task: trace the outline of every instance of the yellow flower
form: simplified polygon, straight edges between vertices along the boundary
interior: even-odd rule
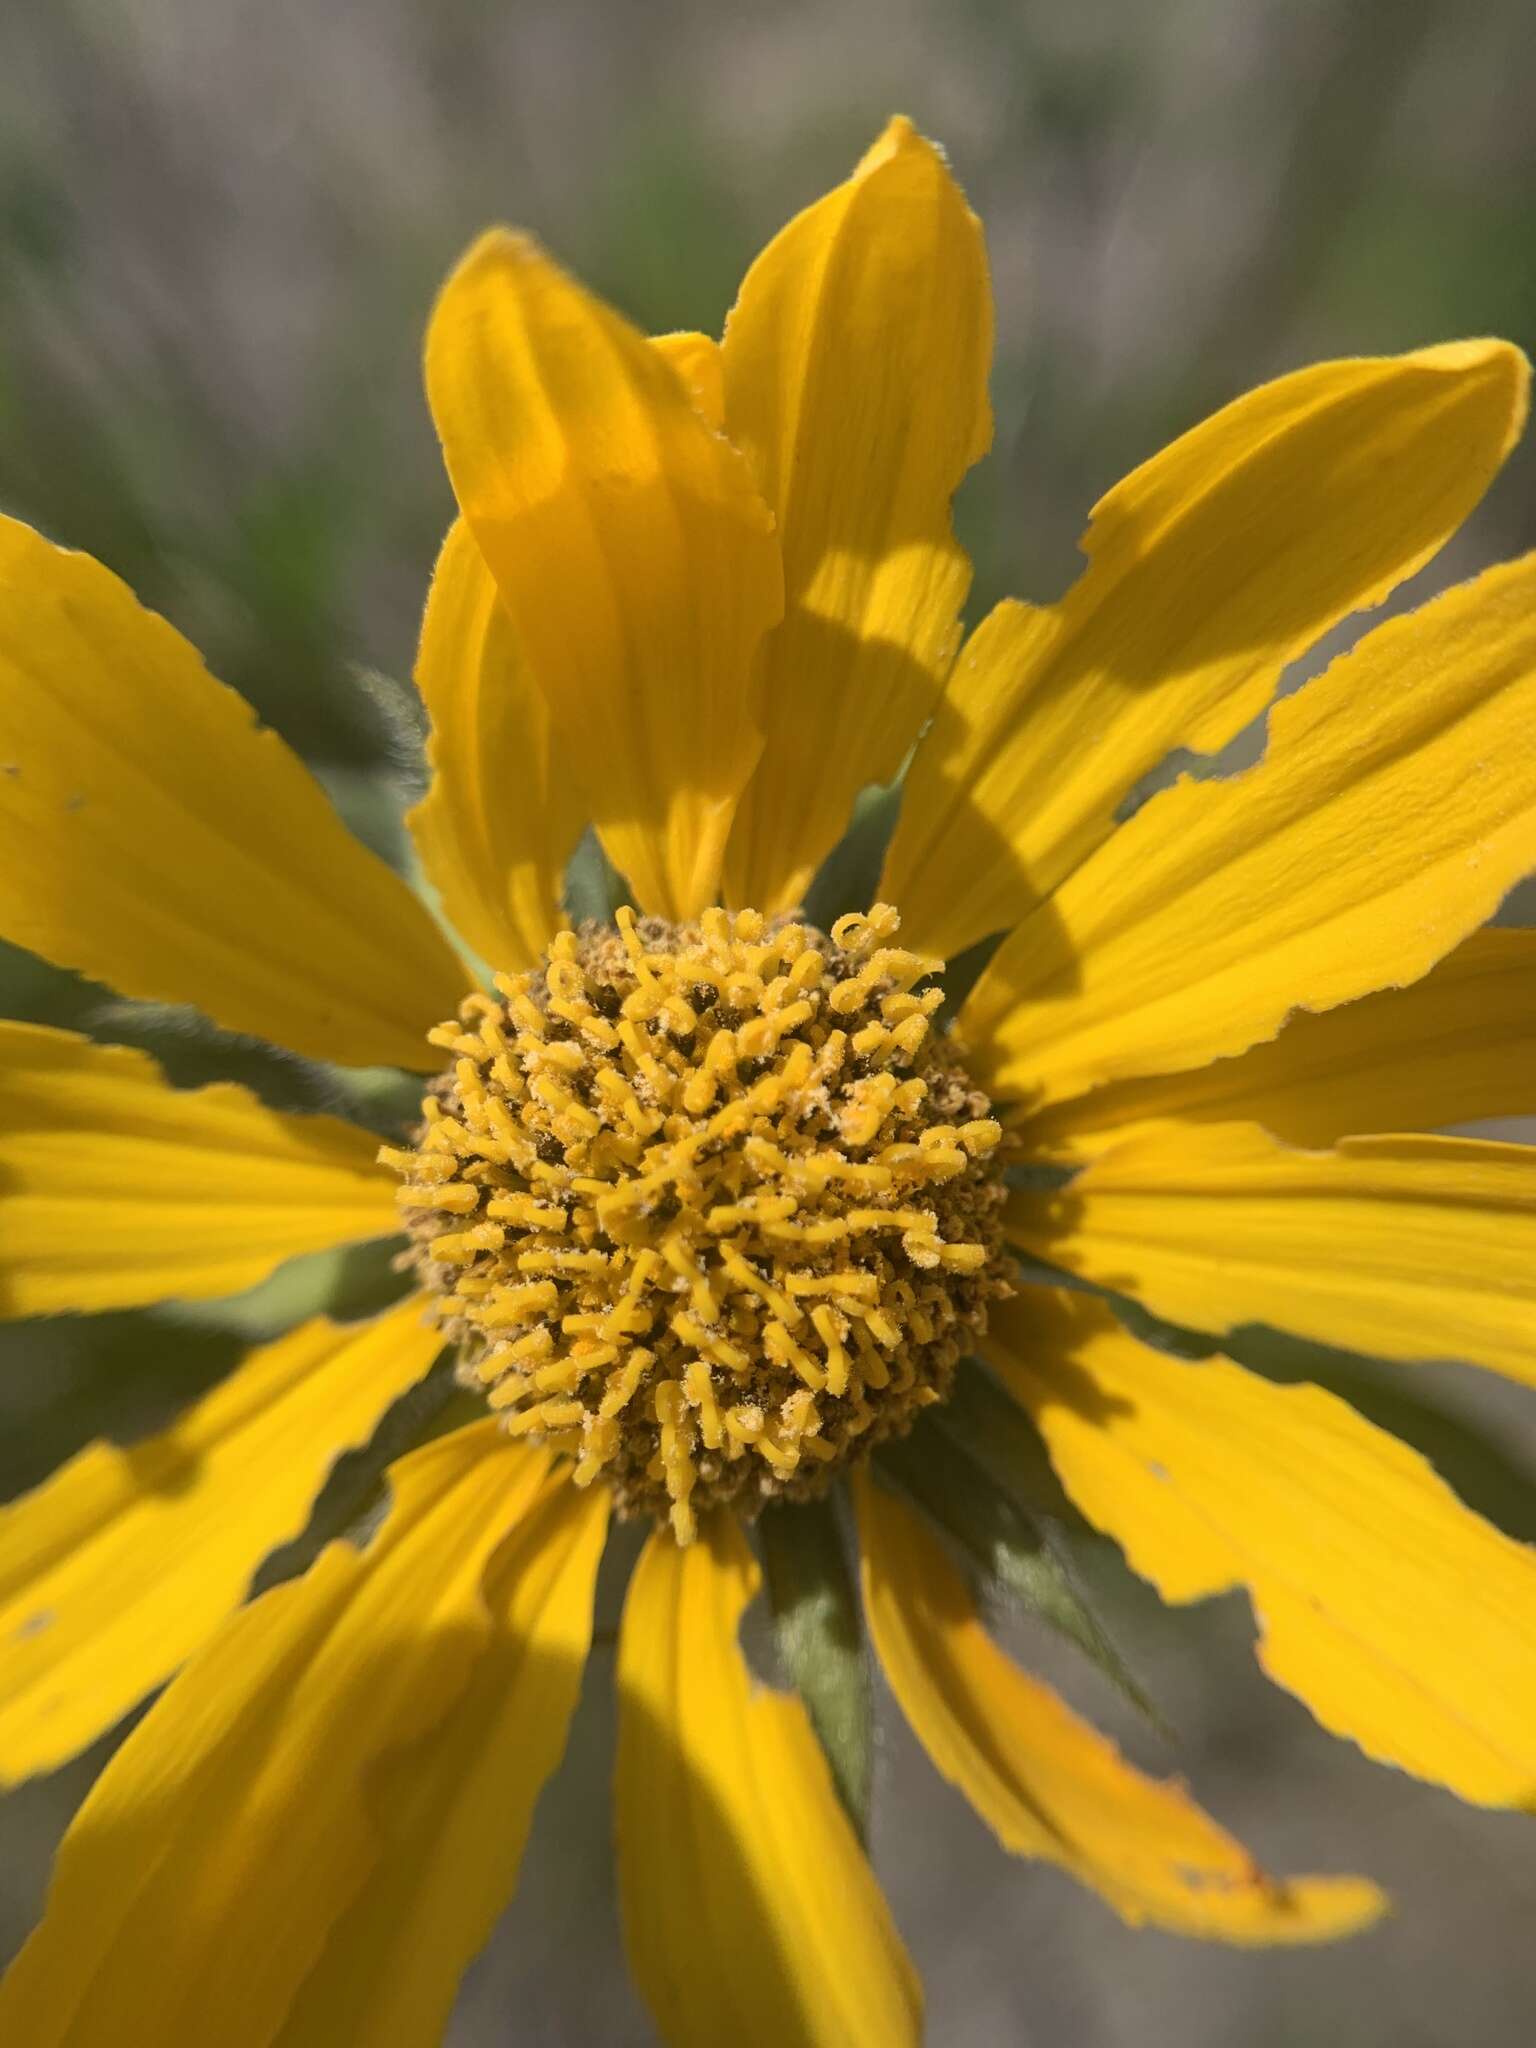
[[[1499,568],[1376,630],[1273,713],[1264,759],[1233,780],[1182,781],[1119,822],[1130,795],[1173,749],[1215,750],[1266,706],[1288,661],[1425,563],[1481,496],[1522,421],[1524,361],[1491,341],[1314,366],[1244,396],[1135,472],[1095,508],[1084,575],[1056,606],[1002,605],[958,646],[969,568],[948,524],[951,493],[989,441],[990,296],[980,231],[938,153],[897,120],[848,182],[792,222],[751,269],[723,339],[641,336],[516,236],[486,236],[446,285],[427,343],[428,391],[461,512],[438,565],[419,658],[434,775],[412,822],[424,872],[496,990],[483,989],[414,895],[346,833],[294,756],[102,567],[0,525],[0,933],[134,997],[177,1002],[306,1057],[432,1073],[420,1125],[387,1150],[339,1119],[278,1114],[235,1086],[173,1090],[140,1052],[5,1024],[0,1119],[3,1308],[21,1317],[230,1294],[293,1255],[408,1230],[418,1292],[368,1323],[306,1322],[141,1447],[88,1449],[0,1521],[0,1770],[13,1779],[55,1766],[172,1678],[101,1777],[62,1848],[45,1918],[0,1993],[0,2034],[18,2043],[416,2044],[438,2040],[461,1974],[513,1890],[534,1800],[560,1756],[591,1638],[594,1579],[613,1502],[649,1523],[619,1631],[618,1878],[632,1968],[668,2041],[899,2045],[919,2034],[919,1989],[800,1699],[750,1675],[737,1631],[761,1584],[744,1517],[773,1494],[772,1526],[851,1472],[867,1626],[893,1691],[931,1756],[1011,1849],[1063,1865],[1129,1920],[1240,1942],[1317,1940],[1367,1923],[1382,1901],[1362,1878],[1271,1879],[1174,1783],[1146,1778],[999,1649],[930,1527],[861,1455],[946,1397],[970,1347],[1034,1419],[1076,1504],[1171,1601],[1248,1588],[1269,1673],[1368,1753],[1491,1806],[1536,1799],[1536,1572],[1530,1554],[1466,1510],[1425,1463],[1325,1391],[1174,1356],[1131,1335],[1111,1296],[1213,1336],[1258,1322],[1398,1361],[1449,1357],[1536,1379],[1536,1152],[1422,1132],[1535,1107],[1536,940],[1480,927],[1536,860],[1536,558]],[[331,1463],[427,1372],[447,1336],[492,1409],[394,1464],[383,1525],[242,1608],[254,1568],[298,1529]],[[876,904],[819,931],[795,913],[865,788],[894,782],[911,754]],[[589,820],[643,916],[564,932],[559,879]],[[949,1034],[937,1028],[935,964],[1001,935]],[[1003,1235],[1029,1259],[1013,1299]]]

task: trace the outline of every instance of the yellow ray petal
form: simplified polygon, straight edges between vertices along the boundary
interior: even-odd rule
[[[279,1587],[231,1618],[174,1682],[103,1773],[63,1842],[43,1919],[0,1991],[0,2038],[38,2048],[116,2048],[122,2043],[220,2042],[230,2048],[270,2048],[292,1999],[320,1958],[328,1933],[364,1889],[384,1850],[399,1799],[373,1804],[390,1762],[412,1749],[425,1770],[485,1656],[496,1651],[498,1625],[485,1600],[486,1571],[498,1547],[549,1484],[547,1463],[485,1423],[453,1433],[391,1468],[393,1509],[367,1552],[332,1544],[303,1579]]]
[[[559,896],[564,868],[587,822],[587,806],[553,733],[549,706],[532,678],[497,588],[463,520],[451,527],[437,563],[423,626],[416,677],[432,723],[427,753],[433,770],[431,788],[407,819],[423,863],[455,927],[491,967],[513,972],[531,967],[563,923]]]
[[[1169,1601],[1189,1601],[1245,1585],[1260,1627],[1259,1659],[1272,1679],[1304,1700],[1325,1728],[1356,1741],[1370,1756],[1444,1785],[1473,1803],[1529,1807],[1536,1802],[1536,1555],[1466,1509],[1423,1459],[1316,1385],[1276,1386],[1222,1359],[1187,1364],[1136,1342],[1099,1303],[1032,1294],[997,1317],[987,1352],[1040,1427],[1062,1480],[1089,1519],[1123,1546],[1130,1561]]]
[[[1487,572],[1411,615],[1387,622],[1271,715],[1269,747],[1258,765],[1227,781],[1185,782],[1151,800],[1003,945],[966,1004],[961,1026],[978,1047],[980,1076],[992,1092],[1038,1107],[1116,1079],[1194,1067],[1272,1036],[1293,1008],[1322,1009],[1417,979],[1492,914],[1509,888],[1536,866],[1536,554]]]
[[[866,1476],[857,1487],[864,1595],[875,1651],[902,1709],[940,1774],[959,1788],[1009,1851],[1050,1861],[1093,1888],[1130,1924],[1148,1923],[1181,1934],[1248,1944],[1314,1942],[1349,1934],[1376,1919],[1386,1903],[1368,1880],[1351,1877],[1274,1880],[1173,1781],[1152,1780],[1124,1760],[1113,1744],[1073,1714],[1055,1692],[1017,1667],[990,1640],[966,1586],[912,1512]]]
[[[607,1525],[609,1495],[601,1486],[585,1494],[557,1481],[535,1503],[492,1558],[485,1575],[484,1596],[493,1627],[463,1698],[427,1741],[389,1760],[368,1779],[369,1809],[378,1821],[382,1850],[367,1884],[335,1929],[275,2040],[280,2048],[437,2048],[463,1974],[513,1893],[537,1795],[562,1756],[591,1639],[594,1583]]]
[[[96,1044],[71,1032],[0,1020],[0,1314],[16,1317],[232,1294],[258,1282],[288,1257],[394,1233],[400,1227],[389,1178],[376,1164],[377,1139],[333,1117],[285,1114],[266,1108],[242,1086],[220,1083],[193,1090],[172,1089],[149,1056],[135,1049]]]
[[[711,901],[733,809],[762,746],[756,664],[762,635],[782,611],[782,576],[771,522],[741,457],[698,413],[675,368],[634,329],[565,276],[528,240],[496,231],[476,243],[445,287],[431,321],[426,364],[429,397],[460,506],[497,581],[534,684],[545,693],[568,759],[609,853],[648,910],[684,918]]]
[[[76,1457],[37,1490],[0,1512],[0,1637],[6,1678],[0,1701],[0,1779],[14,1780],[56,1766],[92,1740],[192,1653],[243,1596],[261,1559],[303,1527],[308,1509],[339,1452],[366,1437],[385,1408],[428,1370],[443,1338],[423,1325],[420,1302],[411,1299],[371,1322],[343,1325],[317,1318],[251,1355],[232,1376],[160,1435],[125,1449],[99,1442]]]
[[[194,1004],[224,1027],[261,1036],[306,1055],[355,1064],[434,1065],[422,1034],[453,1009],[467,987],[464,971],[419,901],[337,818],[321,790],[275,732],[258,729],[249,705],[210,677],[193,648],[97,562],[52,546],[21,523],[0,517],[0,935],[137,998]]]
[[[1238,1056],[1183,1072],[1110,1084],[1025,1122],[1019,1136],[1034,1156],[1083,1163],[1156,1122],[1254,1121],[1293,1145],[1322,1147],[1354,1134],[1436,1129],[1498,1116],[1536,1115],[1536,932],[1491,928],[1473,934],[1416,984],[1380,992],[1325,1012],[1298,1012],[1276,1037]]]
[[[981,625],[958,662],[943,704],[910,774],[880,893],[900,905],[911,944],[946,955],[1018,922],[1110,834],[1119,802],[1175,747],[1214,752],[1265,706],[1285,665],[1350,612],[1376,604],[1438,549],[1481,497],[1524,421],[1528,369],[1517,349],[1477,340],[1392,357],[1323,363],[1263,386],[1235,401],[1134,472],[1097,506],[1084,545],[1091,563],[1063,602],[1046,610],[1005,603]]]
[[[1159,1316],[1216,1334],[1258,1321],[1370,1355],[1407,1361],[1454,1360],[1491,1367],[1536,1386],[1536,1147],[1414,1136],[1351,1139],[1329,1152],[1290,1150],[1253,1125],[1157,1126],[1105,1153],[1056,1194],[1015,1191],[1006,1215],[1010,1239],[1066,1270],[1140,1299]]]
[[[798,904],[815,867],[841,836],[861,787],[892,779],[933,706],[956,646],[971,566],[950,530],[949,499],[992,436],[986,388],[992,345],[992,304],[982,230],[940,155],[904,118],[893,121],[850,179],[789,223],[749,270],[722,342],[727,430],[746,454],[780,525],[787,613],[766,648],[765,753],[740,808],[726,859],[727,888],[735,900],[770,909]]]
[[[652,344],[674,368],[699,413],[717,431],[723,430],[725,403],[720,345],[704,333],[680,331],[652,338]]]
[[[688,1549],[656,1532],[642,1554],[626,1600],[618,1658],[620,1714],[616,1807],[621,1905],[631,1969],[670,2048],[784,2048],[895,2048],[918,2041],[921,2028],[920,1987],[835,1791],[799,1697],[757,1688],[737,1644],[741,1618],[761,1578],[736,1521],[720,1512]]]

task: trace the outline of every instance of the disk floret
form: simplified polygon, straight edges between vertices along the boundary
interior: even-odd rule
[[[413,1146],[380,1154],[405,1180],[399,1192],[435,1317],[461,1348],[460,1375],[504,1415],[507,1430],[571,1456],[578,1485],[605,1478],[623,1511],[668,1516],[680,1542],[692,1540],[699,1510],[727,1501],[749,1515],[770,1495],[820,1492],[838,1468],[944,1397],[957,1360],[985,1325],[987,1300],[1004,1292],[999,1128],[986,1101],[931,1036],[942,964],[896,946],[897,912],[880,905],[834,923],[829,938],[806,924],[714,909],[681,927],[621,910],[613,924],[560,933],[538,969],[496,978],[497,995],[475,994],[431,1037],[453,1060],[427,1096]]]

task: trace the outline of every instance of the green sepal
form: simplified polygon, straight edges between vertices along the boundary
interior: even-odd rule
[[[270,1341],[307,1319],[325,1314],[341,1321],[353,1321],[383,1312],[419,1283],[395,1268],[402,1240],[392,1237],[291,1257],[261,1282],[239,1294],[205,1302],[172,1301],[156,1310],[165,1321],[206,1329],[232,1331],[251,1344]]]
[[[784,1670],[799,1691],[828,1762],[837,1792],[862,1843],[867,1837],[872,1768],[872,1684],[860,1606],[833,1502],[826,1500],[769,1505],[758,1522],[776,1645]]]
[[[894,832],[901,804],[904,768],[890,784],[870,783],[858,794],[845,833],[821,863],[805,894],[804,913],[808,921],[826,933],[843,914],[866,911],[874,900],[890,839]]]
[[[1031,1418],[977,1359],[967,1357],[958,1366],[949,1396],[924,1422],[951,1439],[965,1456],[978,1465],[997,1489],[1027,1514],[1047,1517],[1076,1531],[1089,1527],[1059,1481],[1043,1441]]]
[[[1188,1362],[1197,1362],[1211,1358],[1224,1351],[1231,1340],[1180,1326],[1158,1317],[1133,1298],[1106,1291],[1104,1298],[1116,1316],[1134,1336],[1151,1347]]]
[[[391,673],[355,663],[349,670],[351,683],[372,714],[383,759],[381,776],[392,788],[398,800],[411,804],[424,797],[430,787],[431,771],[427,750],[431,727],[426,707],[418,689]],[[402,834],[408,860],[410,847],[408,832]]]
[[[943,1033],[952,1024],[1007,935],[1004,931],[988,935],[970,945],[947,961],[943,978],[944,1000],[935,1018],[935,1028]]]
[[[389,769],[382,773],[370,766],[337,761],[311,764],[311,771],[320,783],[338,816],[358,839],[406,881],[411,881],[416,871],[414,847],[403,817],[403,799],[408,795],[407,785]]]
[[[341,1539],[362,1548],[371,1538],[386,1514],[390,1498],[385,1469],[394,1461],[451,1430],[485,1417],[484,1400],[458,1386],[454,1378],[452,1356],[446,1352],[424,1378],[398,1398],[383,1415],[367,1443],[344,1452],[333,1466],[313,1504],[307,1524],[299,1535],[270,1554],[258,1569],[251,1584],[251,1598],[305,1572],[328,1544]]]
[[[392,1068],[330,1069],[336,1085],[336,1113],[394,1143],[421,1123],[425,1083],[422,1076]]]
[[[633,892],[609,858],[593,826],[588,825],[567,864],[561,892],[562,908],[572,924],[578,926],[588,921],[611,925],[618,907],[635,902]]]
[[[250,1090],[267,1107],[289,1114],[326,1114],[344,1118],[392,1140],[420,1121],[424,1078],[392,1067],[346,1068],[294,1055],[245,1035],[223,1031],[190,1005],[164,1004],[106,998],[69,1017],[70,1027],[115,1044],[131,1046],[150,1055],[173,1086],[186,1089],[233,1081]]]
[[[882,1446],[875,1455],[876,1470],[895,1483],[951,1540],[980,1581],[982,1598],[1000,1590],[1080,1650],[1161,1733],[1168,1733],[1162,1719],[1078,1589],[1045,1519],[1030,1512],[998,1485],[989,1471],[940,1426],[935,1410],[907,1437]]]

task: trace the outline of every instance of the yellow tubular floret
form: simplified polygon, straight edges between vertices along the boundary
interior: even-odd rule
[[[427,1100],[415,1150],[388,1147],[437,1319],[466,1349],[466,1372],[518,1437],[551,1442],[572,1431],[581,1485],[604,1474],[624,1507],[667,1515],[680,1542],[696,1534],[698,1503],[727,1499],[751,1513],[767,1491],[816,1492],[843,1456],[903,1427],[941,1392],[1000,1280],[996,1157],[1003,1132],[981,1096],[925,1046],[935,1003],[911,993],[939,964],[895,945],[896,912],[881,904],[820,934],[801,924],[709,909],[694,927],[670,928],[621,909],[614,929],[558,934],[538,972],[497,978],[503,1002],[493,1017],[474,998],[435,1035],[453,1064]]]

